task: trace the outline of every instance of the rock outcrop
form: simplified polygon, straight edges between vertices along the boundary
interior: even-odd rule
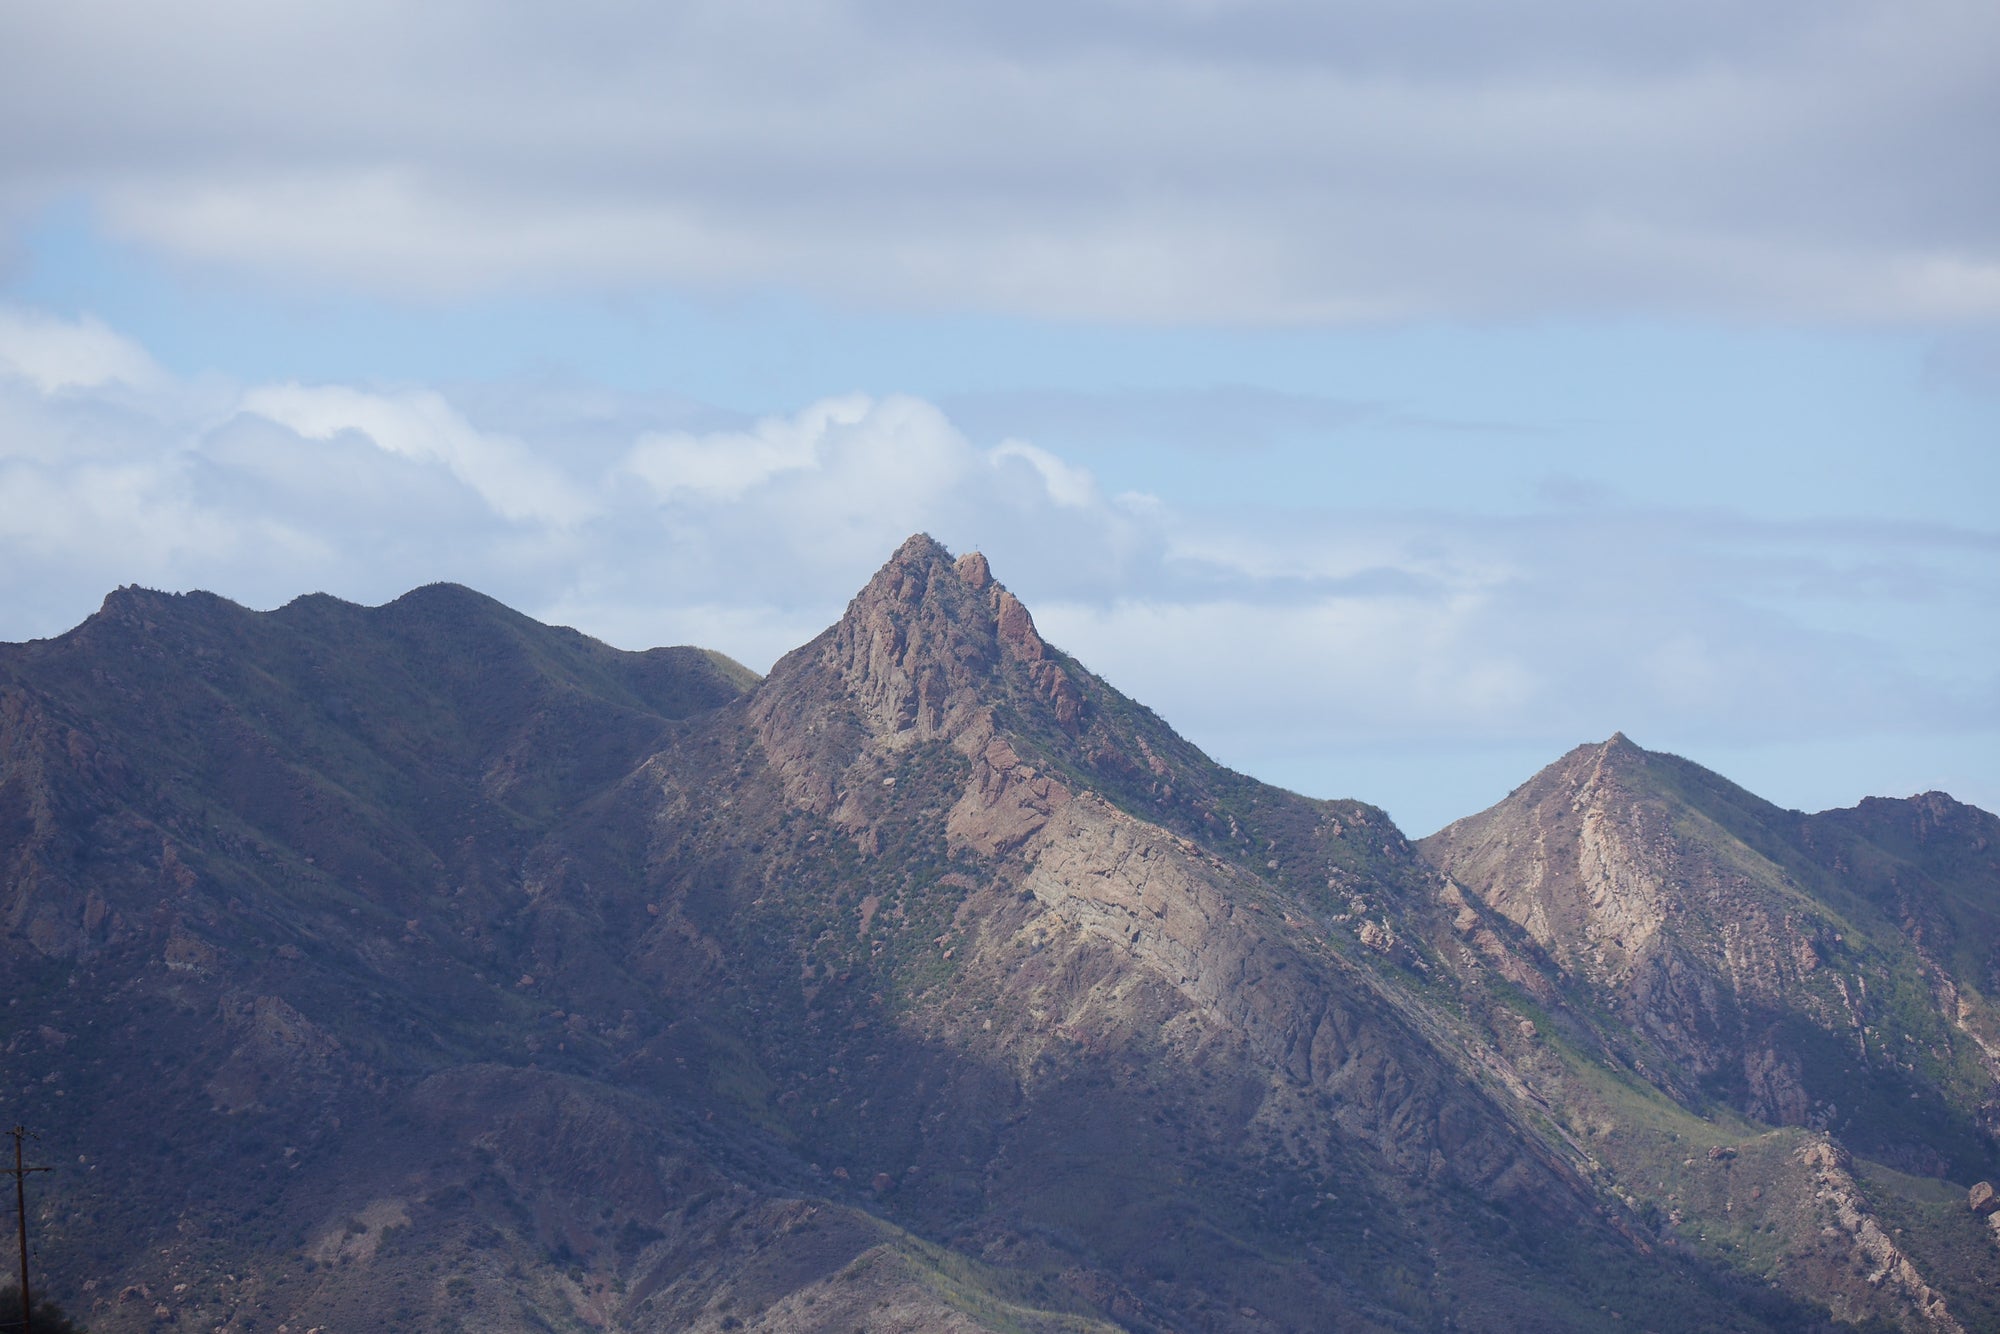
[[[1983,930],[2000,929],[2000,918],[1972,886],[1924,895],[1934,920],[1955,910],[1975,943],[1957,948],[1958,965],[1930,946],[1907,888],[1934,874],[1923,860],[1928,846],[1958,868],[1981,835],[1965,820],[1926,846],[1924,831],[1951,824],[1947,808],[1929,797],[1810,817],[1779,810],[1683,759],[1648,752],[1619,737],[1571,752],[1488,812],[1456,822],[1421,843],[1423,854],[1479,901],[1520,925],[1575,984],[1640,1032],[1685,1088],[1719,1090],[1747,1114],[1767,1123],[1839,1129],[1909,1170],[1941,1171],[1950,1159],[1970,1167],[1981,1151],[1983,1104],[2000,1085],[2000,1067],[1985,1048],[1991,1008],[1967,999],[1963,987],[1977,988]],[[1905,1135],[1916,1102],[1924,1120],[1956,1123],[1929,1143]],[[1967,1100],[1967,1075],[1981,1068],[1988,1093]]]
[[[1384,1003],[1364,976],[1314,944],[1314,931],[1264,907],[1274,896],[1248,874],[1089,795],[1065,804],[1025,851],[1031,867],[1023,884],[1055,918],[1118,949],[1177,989],[1201,1011],[1249,1042],[1264,1065],[1324,1098],[1332,1113],[1327,1131],[1374,1148],[1395,1170],[1416,1178],[1439,1178],[1473,1190],[1559,1212],[1582,1213],[1587,1189],[1472,1088]]]
[[[1808,1328],[1838,1313],[1921,1329],[2000,1328],[1964,1243],[1988,1226],[1961,1209],[1951,1233],[1906,1172],[1979,1177],[1999,1032],[1986,997],[1995,914],[1992,817],[1937,796],[1802,818],[1621,739],[1577,752],[1500,807],[1413,848],[1377,808],[1283,792],[1226,769],[1049,643],[983,557],[907,541],[828,630],[759,679],[700,649],[624,654],[442,585],[370,610],[315,596],[260,615],[211,597],[123,590],[72,636],[0,650],[0,962],[12,984],[0,1073],[65,1175],[36,1224],[52,1287],[111,1334],[166,1320],[194,1328],[770,1329],[1598,1330],[1620,1308],[1667,1330]]]

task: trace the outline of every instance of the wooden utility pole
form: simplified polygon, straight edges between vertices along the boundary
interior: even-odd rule
[[[24,1143],[31,1135],[23,1126],[17,1126],[6,1132],[14,1141],[14,1166],[10,1169],[0,1169],[14,1176],[16,1181],[18,1238],[19,1244],[21,1319],[20,1326],[23,1334],[32,1334],[31,1297],[29,1283],[28,1250],[24,1183],[27,1174],[52,1170],[46,1167],[28,1167],[24,1165]]]

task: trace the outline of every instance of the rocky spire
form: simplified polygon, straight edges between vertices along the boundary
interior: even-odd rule
[[[953,742],[973,754],[992,732],[992,708],[1002,700],[1045,710],[1056,725],[1074,732],[1084,712],[1083,693],[1042,639],[1026,606],[992,576],[986,557],[974,551],[957,558],[926,533],[906,540],[852,601],[837,624],[778,663],[751,703],[751,718],[762,742],[796,798],[814,809],[832,810],[848,770],[870,752],[878,756],[927,741]]]
[[[808,694],[828,703],[844,695],[871,737],[903,742],[952,737],[1008,683],[995,676],[1023,677],[1046,697],[1060,720],[1073,721],[1081,700],[1062,668],[1053,662],[1026,606],[992,576],[986,557],[974,551],[956,559],[928,534],[916,534],[903,543],[849,605],[842,619],[817,639],[788,656],[773,669],[769,688],[760,693],[759,717],[776,716],[780,701]]]

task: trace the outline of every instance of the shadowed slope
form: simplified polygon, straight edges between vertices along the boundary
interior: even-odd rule
[[[1977,1292],[1937,1297],[1934,1257],[1986,1242],[1821,1134],[1699,1114],[1660,1092],[1696,1078],[1612,1013],[1646,955],[1524,928],[1523,898],[1482,897],[1425,864],[1377,809],[1309,800],[1228,772],[1050,644],[977,553],[957,558],[921,535],[899,549],[829,630],[760,681],[697,649],[623,654],[443,585],[372,610],[314,596],[262,616],[213,598],[123,592],[70,637],[0,650],[0,947],[13,989],[0,1075],[64,1169],[37,1232],[56,1289],[101,1330],[237,1327],[666,1331],[687,1329],[1596,1330],[1621,1309],[1662,1329],[1812,1329],[1822,1291],[1849,1313],[1976,1328]],[[1863,844],[1954,889],[1948,919],[1911,915],[1929,940],[1982,912],[1977,817],[1942,809],[1930,823],[1823,829],[1849,862]],[[1620,779],[1652,821],[1669,797]]]
[[[748,1050],[760,1076],[735,1114],[767,1123],[811,1161],[893,1184],[882,1204],[913,1223],[1034,1265],[1107,1270],[1123,1288],[1112,1309],[1190,1321],[1225,1281],[1234,1306],[1285,1311],[1284,1329],[1456,1320],[1494,1329],[1530,1304],[1545,1329],[1592,1324],[1547,1285],[1552,1275],[1621,1274],[1695,1311],[1717,1299],[1608,1222],[1567,1146],[1533,1126],[1540,1113],[1462,1044],[1486,1041],[1451,1014],[1460,1000],[1423,977],[1442,962],[1425,935],[1475,911],[1420,865],[1385,817],[1355,803],[1315,803],[1228,772],[1041,640],[1025,610],[974,555],[956,559],[922,536],[904,545],[827,633],[779,662],[747,703],[717,713],[653,763],[623,798],[651,809],[647,880],[657,894],[638,951],[654,977]],[[706,808],[703,794],[727,790],[727,811]]]

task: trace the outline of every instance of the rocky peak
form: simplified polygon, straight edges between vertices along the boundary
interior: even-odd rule
[[[1045,650],[1024,606],[992,577],[984,557],[972,552],[961,562],[928,535],[919,534],[907,540],[853,601],[835,628],[818,665],[836,672],[875,735],[920,740],[954,735],[981,703],[979,687],[1009,655],[1029,661],[1041,659]]]
[[[1622,980],[1665,923],[1668,908],[1664,869],[1657,864],[1656,838],[1667,822],[1645,797],[1641,774],[1651,757],[1619,732],[1603,743],[1576,747],[1490,810],[1458,821],[1421,843],[1426,855],[1493,909],[1514,920],[1566,964],[1612,984]]]
[[[1615,732],[1601,744],[1578,746],[1550,768],[1563,774],[1571,788],[1596,794],[1608,788],[1622,789],[1640,780],[1651,758],[1648,752],[1634,743],[1622,732]]]
[[[870,737],[893,744],[953,737],[1011,684],[1025,684],[1046,697],[1061,721],[1073,723],[1081,701],[1062,668],[1053,662],[1026,606],[992,576],[986,557],[976,551],[957,558],[926,534],[909,538],[851,602],[838,624],[773,669],[770,688],[760,693],[758,717],[768,720],[784,712],[780,702],[808,694],[822,699],[846,697]]]
[[[1020,662],[1039,662],[1047,656],[1046,644],[1040,637],[1029,612],[1013,593],[993,580],[986,557],[975,550],[957,559],[952,568],[971,593],[990,593],[989,605],[994,621],[994,631],[999,644]]]
[[[1599,764],[1618,766],[1642,764],[1648,759],[1650,753],[1632,741],[1622,731],[1618,731],[1593,749]]]
[[[857,787],[853,769],[917,743],[947,741],[969,755],[980,755],[994,735],[994,706],[1004,703],[1040,710],[1058,727],[1075,733],[1084,710],[1082,691],[1039,634],[1027,607],[993,576],[985,556],[974,551],[957,558],[930,536],[918,533],[906,541],[869,581],[833,627],[777,664],[750,704],[752,724],[795,800],[823,812],[841,804],[839,793]]]
[[[1790,975],[1774,963],[1798,953],[1777,939],[1797,925],[1798,906],[1748,888],[1769,879],[1783,885],[1786,874],[1763,851],[1793,818],[1715,774],[1674,755],[1644,750],[1620,732],[1603,742],[1575,747],[1492,808],[1454,823],[1420,843],[1424,855],[1489,906],[1518,923],[1567,968],[1603,986],[1628,991],[1665,954],[1716,955],[1732,989],[1781,987]]]
[[[967,553],[956,561],[954,567],[969,588],[976,590],[983,589],[991,580],[990,568],[986,559],[982,553],[976,551]]]
[[[1913,1165],[1938,1162],[1899,1129],[1914,1102],[1943,1122],[1947,1076],[1923,1074],[1925,1053],[1948,1052],[1962,1033],[1985,1043],[1980,1019],[1946,975],[1979,981],[1989,965],[1985,949],[1958,942],[1992,940],[1990,840],[1982,841],[1980,813],[1929,795],[1808,817],[1780,809],[1686,759],[1642,749],[1616,736],[1572,751],[1501,802],[1420,842],[1422,854],[1474,898],[1522,927],[1568,974],[1650,1039],[1685,1075],[1730,1098],[1744,1113],[1774,1124],[1842,1124]],[[1899,1117],[1870,1121],[1869,1097],[1899,1107]],[[1951,941],[1946,953],[1923,954],[1932,940]]]
[[[241,608],[213,594],[204,592],[174,593],[133,585],[123,585],[106,595],[96,612],[70,633],[96,636],[156,633],[164,627],[213,619],[222,611],[241,612]]]

